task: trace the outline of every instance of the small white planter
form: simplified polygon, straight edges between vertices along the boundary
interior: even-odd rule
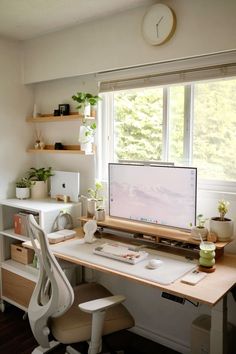
[[[82,152],[83,151],[85,151],[86,154],[92,153],[93,151],[94,133],[90,128],[90,127],[85,125],[81,125],[80,127],[79,138],[78,140],[80,144]]]
[[[87,211],[88,217],[93,217],[95,215],[96,205],[96,200],[91,198],[88,198],[87,201]]]
[[[224,221],[219,220],[217,217],[215,218],[210,219],[210,231],[215,233],[217,235],[218,241],[224,241],[222,242],[228,241],[232,238],[233,234],[233,221],[229,219],[225,219]]]
[[[205,239],[206,241],[208,233],[208,229],[204,227],[202,228],[200,228],[196,226],[194,227],[192,227],[191,232],[191,237],[195,240],[200,240],[200,238],[199,233],[204,241]]]
[[[33,185],[32,183],[31,190],[31,198],[34,199],[44,199],[48,197],[48,185],[47,181],[35,181]]]
[[[93,151],[93,146],[92,142],[87,142],[89,143],[81,143],[80,148],[81,146],[81,151],[84,151],[86,155],[87,154],[91,154]]]
[[[21,199],[29,199],[30,197],[30,188],[20,188],[16,187],[16,198]]]
[[[105,219],[105,211],[104,209],[102,210],[96,210],[95,213],[95,219],[98,221],[104,221]]]

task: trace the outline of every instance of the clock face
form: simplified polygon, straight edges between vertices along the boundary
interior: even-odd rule
[[[176,26],[175,21],[175,16],[173,11],[167,6],[163,4],[155,4],[148,10],[143,19],[142,28],[143,37],[149,44],[154,45],[159,45],[167,41],[173,34]]]

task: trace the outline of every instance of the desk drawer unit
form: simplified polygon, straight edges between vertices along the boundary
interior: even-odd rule
[[[2,294],[3,298],[9,299],[9,303],[11,301],[20,305],[26,308],[27,308],[33,291],[35,286],[35,282],[32,281],[21,276],[11,272],[5,269],[2,269]]]

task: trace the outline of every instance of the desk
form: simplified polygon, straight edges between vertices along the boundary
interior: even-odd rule
[[[195,286],[185,284],[178,280],[169,285],[162,285],[150,280],[141,278],[138,273],[128,274],[120,269],[120,262],[113,260],[112,268],[108,266],[109,263],[107,257],[97,256],[93,255],[92,251],[96,244],[88,245],[82,245],[80,240],[71,240],[64,243],[57,244],[52,246],[53,253],[59,258],[90,268],[122,277],[142,284],[149,285],[184,298],[206,304],[211,307],[211,313],[212,323],[210,337],[210,354],[226,354],[225,343],[225,337],[227,318],[227,293],[236,283],[236,255],[225,254],[217,260],[216,271],[210,274]],[[97,257],[100,257],[100,261],[97,263]],[[135,269],[135,265],[131,266]]]

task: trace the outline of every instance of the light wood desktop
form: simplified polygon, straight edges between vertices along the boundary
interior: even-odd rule
[[[211,316],[212,322],[210,334],[210,354],[226,354],[225,341],[225,332],[227,320],[227,294],[236,283],[236,256],[232,254],[224,254],[217,260],[216,267],[216,271],[207,275],[204,279],[194,286],[182,283],[180,279],[168,285],[163,285],[151,280],[140,277],[139,272],[131,274],[121,270],[120,262],[115,260],[109,260],[112,261],[112,267],[109,267],[108,259],[104,257],[100,256],[99,265],[96,261],[92,251],[96,244],[92,244],[87,247],[87,252],[83,247],[83,252],[76,252],[75,249],[82,247],[81,240],[83,237],[83,232],[81,228],[77,228],[77,239],[72,240],[52,245],[53,252],[58,258],[86,267],[103,272],[108,273],[133,281],[160,289],[162,291],[205,304],[211,307]],[[70,247],[67,246],[74,245],[69,252]],[[134,270],[136,265],[132,265]]]
[[[212,322],[210,334],[210,354],[226,354],[225,341],[225,332],[227,320],[227,294],[236,283],[236,256],[231,254],[225,254],[217,260],[216,269],[214,273],[209,274],[202,280],[194,286],[182,283],[180,278],[172,284],[168,285],[161,285],[156,282],[141,278],[138,274],[134,275],[130,275],[120,270],[120,262],[114,260],[112,269],[107,266],[107,258],[100,256],[103,261],[99,264],[93,261],[92,248],[96,246],[92,244],[90,250],[87,254],[83,253],[83,258],[73,252],[73,254],[69,255],[64,250],[65,244],[53,245],[53,251],[56,256],[67,261],[100,271],[108,273],[147,285],[155,287],[163,291],[194,301],[206,304],[211,307],[211,316]],[[78,230],[79,238],[81,238],[81,230]],[[78,238],[78,248],[80,244],[80,240]],[[72,241],[68,241],[65,243],[74,242]],[[113,267],[115,263],[117,267]],[[136,265],[131,266],[135,267]]]

